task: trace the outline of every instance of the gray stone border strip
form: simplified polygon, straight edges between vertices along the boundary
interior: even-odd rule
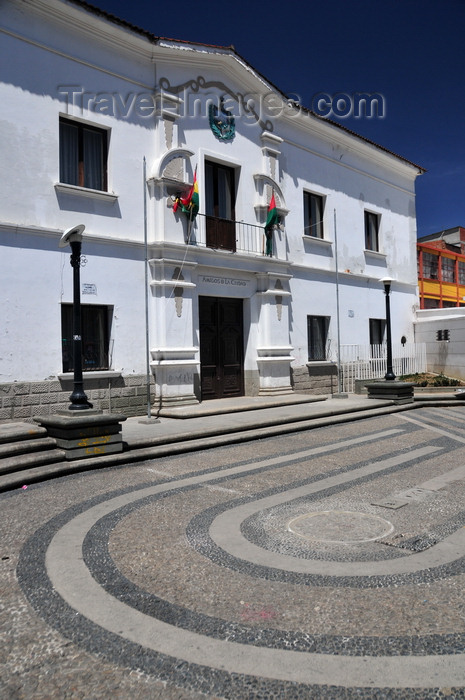
[[[84,560],[94,578],[107,592],[143,613],[179,627],[221,639],[233,639],[237,642],[280,649],[311,652],[318,651],[325,654],[363,655],[368,656],[387,655],[399,655],[454,654],[462,652],[465,645],[465,634],[442,634],[380,637],[364,637],[288,632],[275,629],[261,629],[258,637],[256,629],[240,623],[228,621],[192,611],[179,605],[167,601],[153,594],[149,594],[124,576],[118,569],[108,551],[108,543],[111,532],[121,520],[135,510],[162,497],[163,493],[129,505],[99,520],[86,536],[83,547]],[[175,489],[170,494],[174,495],[180,492]],[[255,571],[248,570],[252,577]],[[462,558],[462,572],[465,563]]]
[[[349,483],[366,476],[372,476],[387,469],[430,456],[439,451],[440,447],[426,446],[410,451],[407,455],[401,454],[358,469],[278,494],[259,499],[231,508],[217,516],[210,525],[210,537],[217,547],[233,557],[264,567],[280,569],[291,572],[321,576],[346,577],[360,578],[360,562],[342,562],[327,560],[297,558],[293,556],[265,550],[246,539],[241,531],[242,522],[256,513],[296,499],[306,498],[340,485]],[[363,561],[364,576],[395,576],[414,573],[419,570],[429,569],[451,563],[462,557],[465,552],[465,530],[461,529],[441,542],[422,552],[386,561]]]
[[[159,485],[125,496],[117,497],[93,507],[69,521],[53,537],[46,554],[47,573],[55,590],[76,611],[110,632],[158,653],[176,657],[188,663],[205,664],[219,671],[270,678],[274,680],[311,684],[318,678],[323,683],[331,682],[344,687],[371,686],[375,677],[377,686],[398,688],[406,685],[420,687],[448,684],[459,685],[465,684],[465,655],[450,657],[435,656],[413,657],[389,656],[364,658],[360,657],[338,656],[338,663],[334,664],[333,658],[319,653],[310,654],[251,646],[213,638],[173,626],[143,614],[106,593],[93,577],[82,559],[82,548],[87,533],[100,518],[132,501],[161,492]],[[198,478],[177,481],[176,488],[193,485]],[[166,484],[164,490],[172,486]]]
[[[176,654],[177,659],[170,659],[166,654],[166,650],[160,651],[154,648],[155,656],[151,655],[148,647],[142,650],[135,641],[131,642],[126,639],[122,639],[119,635],[121,630],[114,634],[108,631],[101,631],[101,637],[115,652],[117,647],[130,657],[134,652],[134,659],[138,658],[138,666],[146,669],[149,668],[147,672],[152,673],[156,670],[160,677],[166,677],[167,668],[174,672],[175,681],[187,686],[190,684],[197,690],[220,693],[224,692],[225,684],[229,688],[225,697],[239,698],[240,697],[249,698],[254,697],[255,689],[259,693],[265,693],[267,697],[286,697],[286,700],[292,698],[302,697],[302,685],[296,685],[296,679],[300,683],[304,683],[306,689],[314,688],[317,693],[319,698],[335,697],[333,684],[339,684],[339,677],[332,675],[330,684],[322,682],[321,672],[325,667],[325,662],[329,663],[329,667],[334,672],[334,661],[328,660],[325,654],[312,655],[312,663],[309,664],[306,669],[302,669],[303,676],[299,675],[295,678],[288,680],[281,678],[282,674],[286,675],[288,672],[286,662],[282,670],[276,674],[279,677],[274,681],[268,678],[256,678],[257,669],[254,663],[253,668],[250,673],[245,670],[251,666],[247,659],[244,660],[244,656],[250,656],[250,646],[248,641],[245,645],[245,651],[239,652],[238,657],[240,663],[245,665],[240,668],[239,675],[234,671],[229,671],[225,675],[223,662],[217,670],[213,669],[206,669],[204,665],[206,659],[202,658],[202,662],[189,660],[187,662],[188,666],[179,660],[179,656]],[[383,693],[383,697],[390,698],[421,698],[425,700],[429,698],[437,697],[436,686],[425,691],[424,686],[425,677],[422,668],[418,669],[417,680],[413,679],[413,684],[422,689],[418,691],[411,688],[410,682],[412,678],[410,671],[411,658],[404,661],[409,665],[408,672],[409,682],[405,686],[402,680],[397,679],[397,688],[391,683],[384,687],[390,689]],[[55,602],[55,610],[57,604],[62,607],[66,608],[73,617],[72,627],[74,628],[73,637],[77,635],[82,639],[80,643],[91,644],[88,634],[89,629],[95,634],[95,629],[90,621],[85,619],[87,612],[84,610],[81,616],[77,614],[62,601],[52,589],[51,595]],[[177,479],[158,486],[164,486],[173,490],[172,492],[178,491],[182,486],[183,481],[185,488],[195,487],[201,483],[206,481],[219,482],[225,479],[231,478],[230,469],[221,469],[207,472],[203,474],[204,479],[203,482],[195,478],[185,479]],[[141,495],[141,489],[138,489],[135,494],[134,492],[116,495],[113,501],[112,506],[108,512],[108,503],[104,502],[106,497],[99,499],[101,505],[92,507],[100,512],[102,506],[107,512],[107,518],[125,512],[125,506],[128,502],[128,497],[135,507],[139,507],[142,502],[140,499]],[[344,688],[339,686],[337,690],[337,698],[355,697],[359,698],[368,697],[373,697],[373,681],[369,681],[365,688],[360,687],[363,678],[361,676],[357,678],[356,688]],[[63,524],[70,515],[71,511],[67,514],[55,519],[52,528],[52,523],[46,526],[38,536],[44,537],[47,532],[47,537],[52,536],[53,532]],[[84,509],[92,503],[90,503],[83,507],[84,512],[77,519],[81,521],[81,527],[87,520],[87,524],[81,530],[81,536],[92,529],[88,527],[90,511]],[[456,676],[455,660],[452,664],[453,668],[447,668],[444,672],[447,679],[446,684],[450,687],[451,684],[456,682],[457,674]],[[23,558],[21,564],[18,568],[18,576],[24,585],[25,582],[25,574],[27,574],[28,565]],[[260,470],[264,468],[263,462],[253,462],[241,467],[249,471],[254,470]],[[278,654],[262,655],[262,659],[265,664],[270,663],[274,666],[274,659],[282,659],[282,656]],[[133,608],[130,608],[120,601],[115,601],[121,605],[129,625]],[[29,593],[33,598],[35,594],[35,608],[40,609],[46,602],[46,598],[39,602],[37,594],[29,590]],[[68,547],[66,535],[61,528],[58,533],[62,539],[63,547],[63,553],[65,555]],[[68,570],[62,571],[61,562],[55,561],[54,566],[58,566],[58,575],[64,574],[65,578],[68,578]],[[74,532],[74,536],[78,535],[74,527],[76,522],[76,517],[64,527],[69,528]],[[90,577],[92,582],[99,589],[104,601],[108,602],[109,596],[103,592],[98,584]],[[84,572],[86,571],[85,564],[76,560],[73,562],[67,562],[74,566],[82,567]],[[32,553],[31,548],[34,539],[37,546],[37,540],[35,537],[30,540],[30,546],[25,549],[24,554],[25,556],[28,548],[30,556]],[[47,585],[50,591],[50,582],[43,581],[45,585],[38,594],[41,598]],[[207,639],[207,650],[217,646],[214,639],[209,644]],[[123,509],[119,512],[112,508],[118,501]],[[458,689],[453,696],[457,698],[463,697],[462,690]],[[77,547],[75,551],[77,558],[81,559],[80,551],[81,543]],[[39,554],[39,559],[44,555],[46,547],[44,543]],[[196,644],[200,635],[194,633],[194,644]],[[286,650],[285,654],[296,656],[294,651]],[[292,456],[291,462],[298,459],[298,452]],[[262,651],[280,652],[282,650],[276,649],[267,650],[266,649]],[[441,676],[438,676],[437,682],[444,685]],[[47,614],[50,624],[54,624],[50,617],[49,611]],[[397,658],[396,662],[398,669],[402,666]],[[101,649],[100,645],[96,644],[94,651]],[[342,676],[346,673],[345,669],[340,667]],[[455,641],[459,642],[460,635],[455,635]],[[108,619],[108,611],[102,615],[106,619]],[[280,463],[289,463],[280,457]],[[189,653],[194,654],[196,653],[195,649],[191,649]],[[235,466],[237,476],[241,471]],[[71,586],[76,592],[75,581]],[[462,678],[457,685],[462,685],[464,679]],[[445,663],[446,667],[450,665],[450,659]],[[239,646],[228,642],[235,648]],[[47,561],[49,561],[50,550],[47,556]],[[91,517],[91,521],[95,522],[95,517]],[[149,487],[149,491],[157,487]],[[100,521],[100,513],[96,518]],[[159,491],[159,497],[164,492]],[[83,630],[79,633],[79,626]],[[336,653],[335,649],[329,653]],[[406,653],[411,653],[411,650],[407,650]],[[406,687],[410,688],[407,694]],[[377,679],[377,686],[379,687],[378,677]],[[381,660],[376,660],[378,665]],[[77,509],[71,509],[74,513]],[[320,645],[317,640],[318,649]],[[338,666],[340,657],[338,655]],[[179,630],[182,636],[183,631]],[[146,634],[150,634],[146,629]],[[254,652],[257,647],[253,647]],[[367,668],[365,663],[363,668]],[[37,547],[34,551],[38,552]],[[145,493],[147,489],[142,490]],[[34,573],[37,574],[37,568]],[[67,633],[71,631],[68,628]],[[320,667],[318,664],[324,664]],[[153,497],[152,493],[149,498]],[[79,541],[80,535],[77,536]],[[55,626],[60,626],[56,624],[55,619]],[[313,685],[318,682],[317,686]],[[340,443],[336,446],[340,447]],[[438,638],[442,639],[438,634]],[[456,660],[459,658],[457,654]],[[90,575],[87,570],[87,575]],[[110,601],[115,600],[110,598]]]
[[[168,682],[174,682],[188,689],[238,700],[250,700],[255,697],[282,698],[289,700],[298,700],[309,693],[322,700],[364,700],[382,696],[386,700],[434,700],[440,696],[440,689],[436,687],[431,689],[393,688],[345,688],[321,684],[301,687],[295,683],[279,683],[264,679],[217,672],[204,666],[188,665],[162,654],[155,654],[95,626],[68,606],[54,591],[46,574],[44,566],[45,552],[53,533],[77,511],[81,511],[91,504],[87,503],[64,512],[38,530],[23,549],[18,567],[18,578],[26,590],[29,600],[49,624],[95,655],[102,656],[115,663],[138,669]],[[465,698],[465,688],[450,687],[450,697]],[[315,642],[320,646],[320,637]]]

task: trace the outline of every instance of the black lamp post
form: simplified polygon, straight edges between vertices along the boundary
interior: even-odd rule
[[[387,353],[387,370],[384,378],[388,381],[392,381],[396,379],[396,377],[393,371],[392,352],[391,326],[390,305],[390,294],[392,279],[388,277],[386,277],[380,280],[384,284],[386,311],[386,331]]]
[[[84,410],[91,409],[92,405],[88,400],[83,388],[82,354],[81,323],[80,282],[81,251],[82,239],[82,234],[85,228],[85,225],[79,225],[65,231],[59,242],[59,247],[64,247],[69,244],[72,252],[70,258],[70,263],[73,268],[73,342],[74,364],[74,387],[70,399],[69,410]]]

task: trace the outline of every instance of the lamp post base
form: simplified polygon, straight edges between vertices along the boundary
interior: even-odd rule
[[[93,404],[88,401],[88,398],[83,389],[83,385],[82,378],[78,382],[75,377],[74,382],[74,388],[72,393],[69,397],[70,403],[67,410],[73,411],[77,411],[93,409]],[[81,377],[82,377],[82,372],[80,369]],[[80,346],[78,350],[80,354]]]
[[[393,380],[380,380],[380,381],[367,382],[366,386],[368,393],[368,398],[373,399],[388,399],[393,401],[397,404],[413,403],[414,399],[414,383],[405,382]]]
[[[72,403],[69,405],[67,410],[72,411],[79,411],[84,410],[88,411],[93,409],[93,404],[87,401],[84,403]]]
[[[106,414],[96,409],[89,409],[84,412],[77,412],[69,409],[47,417],[35,417],[35,421],[46,428],[48,435],[56,440],[57,446],[64,451],[66,460],[83,459],[98,456],[102,456],[113,453],[122,452],[124,445],[122,440],[121,423],[126,420],[126,416],[117,414]]]

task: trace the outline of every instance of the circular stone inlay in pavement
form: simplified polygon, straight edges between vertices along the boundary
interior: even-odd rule
[[[291,520],[288,524],[288,530],[294,534],[309,540],[327,543],[350,544],[373,541],[393,533],[394,527],[389,521],[374,515],[363,513],[339,511],[324,511],[305,514]]]

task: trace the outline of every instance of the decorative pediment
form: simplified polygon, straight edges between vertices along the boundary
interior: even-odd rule
[[[173,149],[163,155],[155,169],[154,175],[151,177],[154,181],[167,184],[184,185],[192,180],[190,160],[194,153],[187,149]]]
[[[169,100],[173,101],[173,98],[177,98],[182,102],[183,116],[188,116],[189,106],[184,99],[179,98],[180,95],[189,95],[194,96],[204,91],[207,97],[217,93],[219,99],[226,101],[229,107],[232,103],[237,103],[237,115],[243,115],[247,120],[255,122],[267,133],[271,134],[274,128],[271,119],[264,120],[260,108],[257,107],[254,101],[250,99],[250,93],[246,94],[239,91],[234,90],[229,86],[219,80],[207,80],[203,76],[199,76],[195,79],[190,79],[178,85],[172,85],[168,78],[162,77],[159,82],[157,94],[162,102],[164,94],[169,95]],[[236,115],[236,108],[232,111]],[[204,115],[208,118],[208,112]]]
[[[257,193],[257,203],[253,206],[259,219],[263,219],[264,215],[268,209],[273,192],[275,197],[276,207],[280,216],[285,216],[289,213],[289,209],[286,206],[284,196],[280,187],[276,181],[266,174],[259,173],[254,175],[255,186]]]

